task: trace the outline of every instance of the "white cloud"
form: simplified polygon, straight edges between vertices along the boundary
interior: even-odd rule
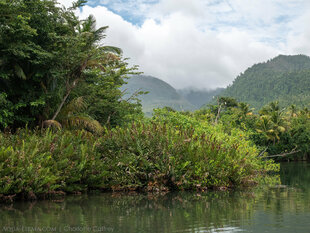
[[[176,12],[166,17],[159,22],[151,19],[146,20],[141,27],[137,27],[127,22],[117,15],[102,7],[90,8],[92,7],[83,7],[82,17],[86,17],[90,13],[94,14],[98,21],[98,26],[109,25],[110,27],[107,34],[106,43],[112,44],[121,47],[124,51],[124,55],[131,58],[131,63],[139,65],[141,71],[151,75],[157,76],[177,88],[181,88],[189,86],[204,88],[214,88],[220,86],[225,86],[231,82],[236,76],[248,66],[276,55],[277,51],[253,40],[247,33],[236,29],[220,33],[209,30],[202,31],[196,27],[196,21],[191,17],[186,17],[183,12]]]
[[[154,6],[153,7],[151,12],[153,16],[154,17],[162,15],[169,15],[176,12],[180,12],[187,16],[193,16],[197,17],[205,15],[204,14],[204,9],[205,3],[201,0],[194,0],[190,1],[186,0],[160,0],[159,3]]]
[[[275,50],[269,48],[259,43],[255,43],[247,33],[241,31],[235,30],[223,33],[218,33],[210,30],[202,32],[195,27],[195,22],[188,19],[178,12],[159,24],[157,24],[152,20],[146,21],[138,31],[139,37],[142,38],[147,52],[138,60],[142,70],[149,74],[157,76],[168,82],[177,88],[189,86],[212,88],[219,86],[225,86],[231,82],[234,77],[248,66],[263,59],[266,59],[277,54]]]
[[[308,4],[307,11],[302,15],[301,15],[291,22],[289,26],[290,26],[291,30],[288,34],[286,52],[288,53],[301,54],[305,54],[310,55],[310,28],[308,24],[309,21],[310,23],[310,2],[308,2]]]
[[[86,5],[80,13],[80,18],[85,18],[91,14],[95,16],[97,21],[97,27],[105,26],[109,26],[107,33],[107,37],[104,42],[108,45],[111,45],[119,47],[124,50],[124,55],[133,58],[141,56],[144,52],[143,38],[139,38],[137,32],[138,28],[130,23],[124,20],[118,15],[113,13],[104,7],[100,6],[93,8]]]
[[[71,6],[72,6],[72,4],[73,0],[58,0],[56,1],[67,8]]]
[[[129,57],[132,64],[140,65],[140,70],[150,75],[157,76],[177,88],[191,87],[206,88],[222,87],[232,82],[237,75],[253,64],[267,60],[279,54],[291,54],[301,53],[310,55],[310,28],[306,25],[310,20],[310,7],[306,0],[253,0],[249,1],[241,0],[228,0],[224,1],[216,0],[161,0],[155,5],[147,5],[145,0],[139,0],[139,8],[136,1],[128,1],[127,5],[119,1],[111,1],[120,6],[128,12],[132,10],[133,14],[144,15],[144,19],[140,26],[136,26],[104,7],[100,6],[95,7],[85,6],[80,14],[84,18],[91,14],[96,17],[98,26],[109,25],[105,42],[110,45],[114,45],[123,49],[125,57]]]

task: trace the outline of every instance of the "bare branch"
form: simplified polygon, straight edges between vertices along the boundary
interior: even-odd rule
[[[293,151],[286,153],[274,155],[263,157],[266,158],[270,158],[279,157],[283,157],[294,154],[301,152],[301,150],[295,151],[294,149]]]
[[[268,147],[268,146],[257,156],[259,157],[263,156],[263,154],[267,151]]]
[[[220,114],[221,110],[222,104],[221,104],[218,109],[218,111],[215,121],[216,125],[217,124]]]

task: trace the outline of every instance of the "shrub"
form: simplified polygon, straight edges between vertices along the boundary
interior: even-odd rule
[[[12,195],[16,194],[26,198],[36,198],[37,195],[43,195],[52,194],[59,190],[69,192],[83,191],[92,188],[98,188],[102,187],[104,173],[103,164],[99,162],[99,155],[96,151],[95,143],[97,138],[84,131],[71,132],[65,131],[52,132],[50,129],[43,132],[38,131],[32,132],[26,129],[20,131],[13,135],[8,135],[0,134],[0,194],[5,195]]]
[[[0,134],[0,199],[7,197],[32,198],[45,197],[62,192],[80,192],[92,189],[133,190],[139,189],[148,191],[197,189],[202,190],[209,188],[225,188],[243,186],[254,184],[265,174],[270,171],[277,171],[279,167],[271,161],[265,161],[258,157],[258,152],[255,146],[247,139],[248,135],[239,129],[232,129],[229,134],[225,133],[222,125],[213,125],[193,117],[189,114],[184,115],[180,113],[158,110],[153,118],[135,122],[125,127],[119,127],[112,129],[105,129],[104,135],[97,136],[85,131],[40,130],[30,131],[26,129],[18,131],[14,135],[8,134]]]
[[[142,188],[150,190],[157,189],[196,189],[232,187],[253,183],[260,174],[277,170],[278,166],[269,161],[263,161],[257,157],[258,152],[255,146],[247,140],[245,133],[237,129],[232,130],[230,135],[224,133],[221,125],[214,126],[197,120],[192,117],[176,112],[170,112],[163,110],[157,110],[152,120],[130,124],[127,128],[117,128],[107,132],[100,142],[99,150],[103,155],[104,163],[109,164],[109,185],[115,189],[126,187],[130,189]]]

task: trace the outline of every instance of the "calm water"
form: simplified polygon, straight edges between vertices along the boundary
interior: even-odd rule
[[[310,163],[289,163],[281,165],[281,186],[258,188],[254,190],[227,192],[210,192],[199,195],[187,192],[175,194],[168,194],[163,196],[145,195],[96,194],[96,195],[71,196],[57,202],[47,201],[42,201],[34,203],[16,203],[12,205],[0,206],[0,232],[122,232],[126,233],[137,232],[247,232],[259,232],[305,233],[310,232]]]

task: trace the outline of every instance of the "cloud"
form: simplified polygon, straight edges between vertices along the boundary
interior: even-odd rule
[[[310,7],[306,0],[254,0],[250,1],[240,0],[167,0],[151,1],[150,5],[146,0],[132,1],[114,0],[116,1],[101,0],[105,6],[85,6],[79,14],[83,19],[92,13],[96,18],[98,26],[110,25],[107,33],[106,44],[117,46],[123,49],[125,57],[129,57],[131,64],[140,65],[140,71],[160,78],[177,88],[193,87],[200,88],[208,88],[223,87],[231,83],[236,76],[254,63],[263,62],[279,54],[293,54],[297,53],[310,54],[310,30],[306,22],[310,22]]]
[[[271,57],[277,54],[277,51],[254,41],[248,33],[235,29],[224,33],[218,33],[211,30],[202,31],[196,28],[194,20],[190,20],[180,13],[175,13],[158,25],[152,20],[147,20],[137,32],[142,39],[146,51],[138,61],[143,71],[161,78],[177,88],[192,87],[214,88],[220,86],[225,86],[231,82],[234,77],[248,66],[254,63]]]
[[[310,55],[310,27],[308,26],[308,22],[310,22],[310,1],[307,6],[308,6],[306,12],[290,22],[289,26],[291,29],[288,34],[287,40],[286,53],[303,54],[305,54]]]
[[[204,15],[204,9],[205,3],[201,0],[194,0],[190,1],[186,0],[161,0],[154,6],[153,7],[151,12],[149,12],[153,17],[169,15],[177,12],[181,12],[183,14],[187,16],[194,17],[200,17]]]
[[[72,4],[73,0],[58,0],[56,1],[67,8],[71,6],[72,6]]]
[[[188,17],[181,11],[171,14],[158,22],[152,19],[146,20],[141,27],[135,26],[124,20],[119,16],[109,11],[106,7],[84,7],[81,16],[85,17],[90,13],[94,14],[98,21],[98,26],[109,25],[110,27],[107,33],[106,43],[115,45],[121,47],[124,51],[124,55],[131,58],[131,64],[136,64],[140,66],[140,70],[146,73],[160,78],[177,88],[191,87],[210,88],[228,85],[239,73],[252,64],[269,58],[273,56],[277,55],[277,51],[254,40],[246,32],[235,29],[225,32],[220,33],[210,30],[206,30],[202,31],[196,27],[196,21],[192,17]]]
[[[143,38],[139,38],[137,33],[139,29],[138,27],[122,19],[122,17],[108,10],[107,8],[100,6],[94,8],[87,6],[85,6],[79,15],[82,19],[86,17],[91,14],[95,16],[97,21],[97,27],[109,26],[107,32],[107,36],[104,42],[107,45],[111,45],[119,47],[124,51],[124,56],[132,58],[137,58],[144,54],[144,49]]]

